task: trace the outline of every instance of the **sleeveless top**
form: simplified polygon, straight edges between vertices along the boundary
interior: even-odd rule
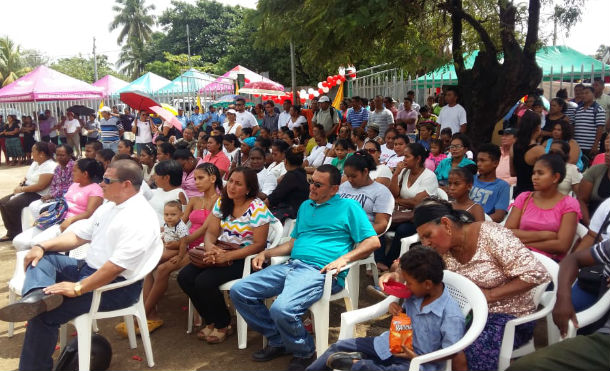
[[[169,201],[175,200],[179,200],[179,194],[185,191],[179,187],[167,192],[160,188],[152,189],[152,196],[149,201],[149,203],[157,214],[159,220],[160,226],[164,225],[164,210],[165,204]],[[187,199],[188,202],[188,196]]]
[[[516,173],[517,179],[516,185],[514,191],[514,197],[516,198],[521,192],[528,191],[533,191],[533,184],[532,180],[533,168],[535,166],[526,163],[525,159],[525,155],[529,150],[538,144],[530,144],[522,154],[514,153],[513,161],[513,165]]]
[[[189,230],[189,235],[193,234],[197,229],[201,227],[211,212],[211,210],[201,209],[196,209],[191,212],[189,216],[189,220],[191,223]],[[201,244],[204,240],[204,236],[201,237],[190,243],[188,248],[191,249]]]

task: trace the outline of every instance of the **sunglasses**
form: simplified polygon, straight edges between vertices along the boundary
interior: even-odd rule
[[[377,150],[375,149],[367,149],[367,152],[371,154],[373,154],[377,152]]]
[[[323,184],[322,183],[313,181],[313,179],[309,179],[308,182],[316,188],[320,188],[325,185]]]
[[[119,182],[123,182],[119,179],[113,179],[104,177],[103,179],[103,183],[106,184],[110,184]]]

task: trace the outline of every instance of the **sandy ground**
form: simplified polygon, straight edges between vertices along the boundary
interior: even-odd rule
[[[251,353],[262,347],[262,336],[254,331],[248,332],[248,348],[243,350],[237,349],[237,335],[232,335],[223,344],[211,345],[198,340],[194,334],[186,334],[187,310],[188,300],[174,279],[170,280],[169,289],[159,305],[159,312],[166,323],[151,335],[155,364],[154,369],[161,370],[282,370],[287,368],[290,357],[286,356],[270,362],[262,363],[253,362],[250,358]],[[98,322],[101,334],[109,340],[114,350],[110,370],[133,370],[148,369],[142,344],[138,337],[138,346],[135,350],[129,348],[128,340],[120,337],[113,328],[121,319],[106,319]],[[0,370],[14,370],[18,368],[19,358],[25,331],[25,323],[16,324],[14,337],[8,338],[7,334],[8,324],[0,321]],[[13,274],[15,262],[15,251],[10,243],[0,243],[0,307],[8,304],[8,282]],[[25,175],[27,167],[11,167],[1,166],[0,171],[0,197],[9,193]],[[337,340],[340,324],[340,313],[346,310],[343,301],[331,302],[329,345]],[[387,315],[371,323],[359,325],[356,330],[356,336],[377,335],[389,328],[389,317]],[[367,292],[366,286],[372,283],[372,278],[367,277],[362,267],[359,307],[371,305],[379,301],[378,297]],[[540,321],[537,327],[535,337],[537,346],[546,344],[546,337],[544,321]],[[72,340],[77,335],[71,325],[68,333]],[[5,234],[4,226],[0,218],[0,237]],[[56,350],[54,358],[60,354]]]
[[[257,363],[250,360],[250,354],[262,347],[262,336],[251,330],[248,335],[248,348],[243,350],[237,349],[237,335],[232,335],[223,344],[211,345],[198,340],[194,334],[186,334],[187,310],[188,300],[177,284],[176,279],[172,279],[166,295],[160,303],[159,311],[166,324],[151,335],[155,364],[154,369],[163,370],[282,370],[287,367],[290,357],[286,356],[268,363]],[[109,340],[113,348],[113,357],[110,370],[133,370],[148,369],[142,344],[138,337],[138,346],[135,350],[129,348],[128,340],[116,334],[113,328],[120,320],[116,319],[99,320],[100,333]],[[12,370],[17,369],[25,331],[25,323],[16,323],[14,337],[8,338],[7,334],[8,324],[0,321],[0,370]],[[10,243],[0,243],[0,307],[8,304],[8,282],[13,274],[15,261],[15,251]],[[1,166],[0,171],[0,197],[9,193],[25,175],[27,167],[11,167]],[[345,310],[344,303],[339,301],[331,304],[330,329],[329,341],[331,345],[337,339],[340,323],[340,313]],[[370,305],[379,300],[366,292],[366,286],[373,281],[363,273],[360,306]],[[379,322],[380,327],[372,329],[376,335],[389,326],[389,318]],[[67,333],[72,339],[75,335],[75,331],[71,326]],[[6,233],[0,218],[0,237]],[[362,336],[369,326],[362,326],[358,331]],[[136,356],[141,357],[141,361],[132,359]],[[57,350],[54,357],[59,356]]]

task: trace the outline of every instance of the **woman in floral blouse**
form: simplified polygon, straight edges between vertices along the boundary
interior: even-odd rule
[[[50,185],[48,194],[42,197],[38,200],[29,205],[32,216],[37,217],[46,203],[64,195],[73,182],[73,168],[74,164],[73,151],[72,147],[64,144],[57,147],[55,153],[55,157],[57,165],[54,171],[53,177]]]

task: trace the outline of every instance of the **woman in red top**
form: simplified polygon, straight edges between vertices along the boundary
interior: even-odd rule
[[[228,170],[230,165],[230,161],[227,156],[222,150],[223,146],[223,140],[222,136],[210,136],[208,140],[207,145],[208,154],[203,158],[203,162],[213,163],[219,170],[222,177]]]

